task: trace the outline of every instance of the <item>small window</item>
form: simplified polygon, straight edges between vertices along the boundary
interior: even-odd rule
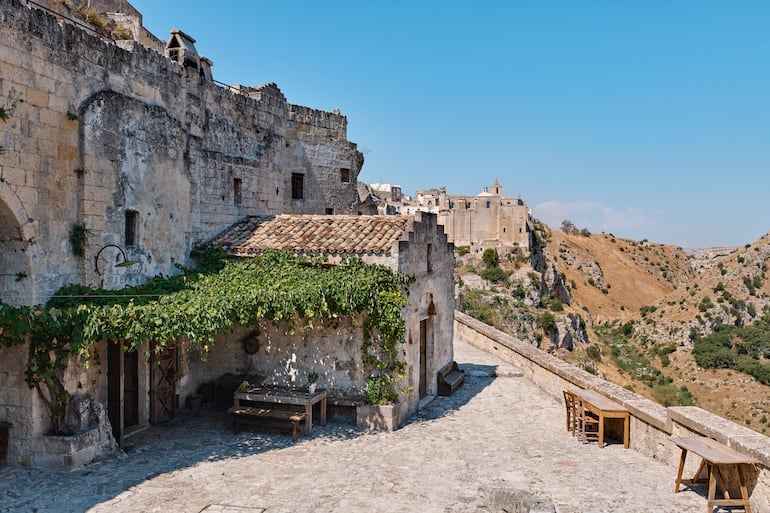
[[[507,230],[506,227],[503,227],[503,233],[506,233]]]
[[[298,173],[292,173],[291,185],[292,191],[292,199],[296,200],[300,200],[304,199],[304,174]]]
[[[490,208],[491,207],[491,203],[490,201],[486,201],[486,208]]]
[[[341,168],[340,171],[340,179],[342,183],[349,183],[350,181],[350,169],[345,168]]]
[[[333,215],[334,213],[334,209],[332,208],[326,208],[325,210],[325,214],[328,215]]]
[[[125,211],[125,246],[132,246],[136,245],[137,241],[138,216],[138,212],[130,210]]]
[[[432,266],[432,244],[428,242],[427,247],[427,273],[431,273],[433,269]]]
[[[239,178],[234,178],[233,182],[234,202],[235,206],[240,206],[242,203],[242,180]]]

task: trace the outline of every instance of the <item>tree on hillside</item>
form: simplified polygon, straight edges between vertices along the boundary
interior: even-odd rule
[[[491,248],[486,249],[482,255],[482,259],[485,264],[487,268],[491,268],[499,266],[499,256],[496,250]]]
[[[561,226],[561,231],[565,232],[566,233],[574,233],[578,231],[577,227],[575,226],[573,222],[567,219],[566,219],[562,221]]]

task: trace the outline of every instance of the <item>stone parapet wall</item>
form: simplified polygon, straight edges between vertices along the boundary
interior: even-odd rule
[[[685,436],[707,436],[756,459],[759,463],[750,473],[749,479],[752,510],[759,513],[770,513],[770,438],[752,430],[697,407],[677,406],[667,408],[569,364],[525,342],[510,336],[461,312],[456,311],[454,334],[456,338],[482,349],[521,369],[524,375],[550,394],[561,399],[563,390],[570,387],[591,389],[624,406],[630,411],[630,447],[653,458],[666,462],[671,466],[671,484],[673,488],[681,452],[671,438]],[[686,472],[694,473],[700,460],[696,456],[687,459]]]

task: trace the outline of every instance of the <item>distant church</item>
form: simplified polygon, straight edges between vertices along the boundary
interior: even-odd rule
[[[413,210],[418,210],[438,213],[438,223],[442,225],[449,240],[457,246],[469,246],[472,252],[482,252],[488,248],[519,247],[524,253],[531,251],[532,223],[531,211],[522,198],[511,198],[503,197],[501,184],[496,180],[490,190],[486,185],[478,196],[448,195],[445,187],[417,191],[414,200],[402,208],[402,213],[409,213]]]

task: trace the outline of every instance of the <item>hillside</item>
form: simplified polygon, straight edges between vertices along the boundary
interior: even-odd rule
[[[694,404],[763,432],[770,432],[770,281],[765,278],[770,256],[770,233],[753,243],[737,248],[717,248],[687,253],[678,247],[619,238],[609,234],[567,233],[536,224],[534,252],[529,258],[514,251],[499,255],[499,262],[484,262],[480,255],[458,253],[457,286],[461,301],[459,307],[475,317],[570,362],[664,405]]]
[[[770,252],[770,234],[744,247],[707,250],[687,255],[678,247],[622,239],[603,234],[586,236],[553,231],[546,246],[569,285],[574,307],[587,313],[589,340],[599,348],[603,357],[595,368],[608,379],[663,403],[686,402],[690,399],[703,408],[748,425],[764,433],[769,427],[767,419],[770,414],[770,388],[749,375],[730,369],[704,369],[697,365],[693,356],[693,337],[709,335],[717,325],[748,326],[758,321],[770,308],[770,283],[765,278]],[[579,349],[568,358],[579,364],[591,358]],[[618,335],[624,332],[627,336],[621,340]]]

